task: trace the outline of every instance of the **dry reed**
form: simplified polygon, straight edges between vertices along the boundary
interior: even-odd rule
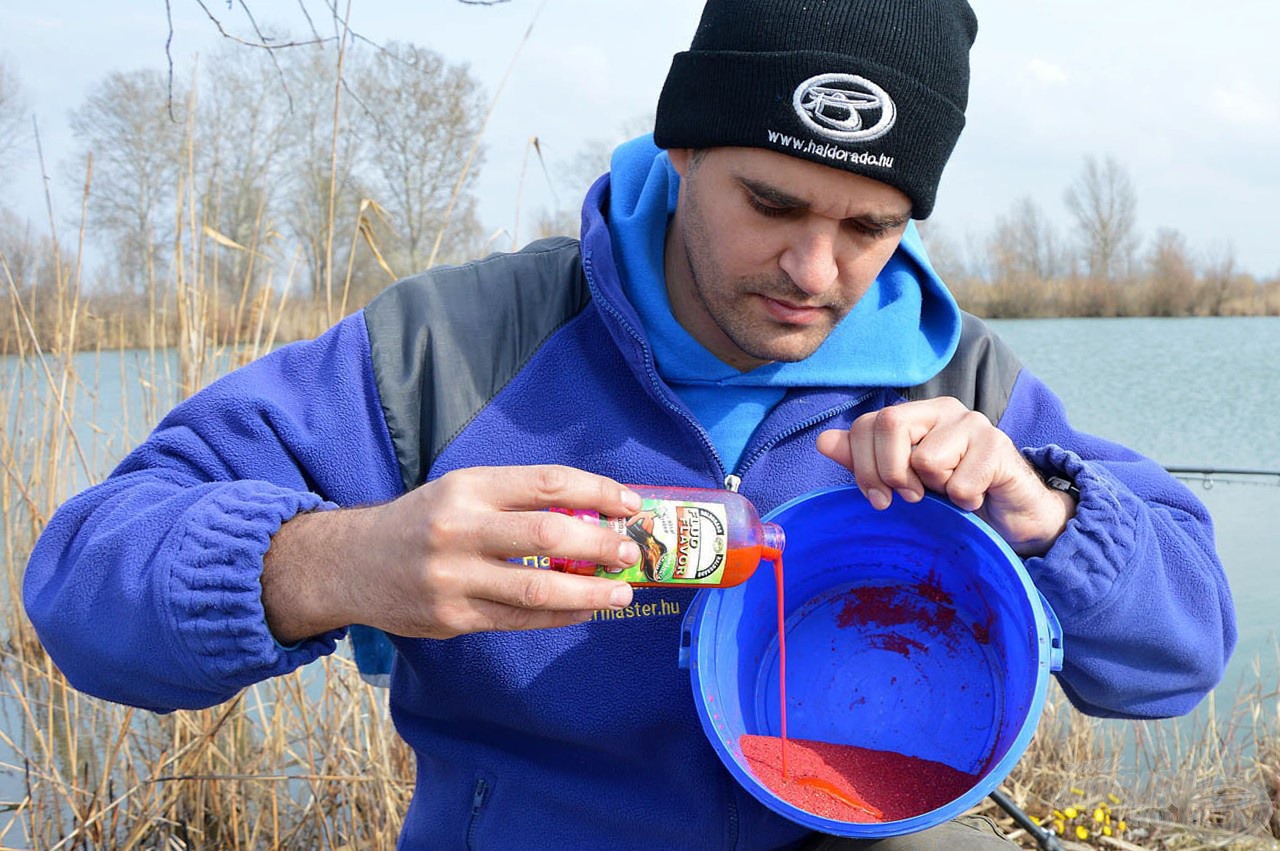
[[[251,287],[256,275],[251,263],[235,302],[219,301],[217,261],[220,250],[256,254],[255,246],[239,246],[203,223],[215,218],[198,203],[184,180],[172,268],[150,276],[146,312],[113,337],[79,287],[79,262],[64,263],[56,240],[50,274],[23,292],[0,255],[10,336],[0,362],[6,380],[0,396],[0,509],[6,605],[0,644],[0,848],[123,849],[393,848],[412,785],[412,757],[387,717],[385,693],[362,683],[350,662],[337,656],[248,690],[227,704],[208,710],[156,715],[93,699],[72,689],[43,650],[20,605],[22,574],[33,543],[60,502],[103,476],[139,435],[174,404],[220,374],[272,349],[283,334],[295,338],[318,334],[327,319],[324,306],[285,310],[296,262],[275,285]],[[119,362],[119,398],[98,399],[98,388],[114,384],[99,371],[107,353]],[[124,420],[107,429],[97,424],[101,403],[120,409]]]
[[[0,791],[0,847],[55,849],[120,848],[392,848],[411,787],[411,758],[386,716],[384,693],[363,685],[350,664],[338,657],[253,689],[217,709],[156,716],[95,700],[71,689],[44,652],[19,606],[21,575],[33,543],[58,503],[101,476],[127,447],[92,421],[103,376],[81,375],[82,368],[101,363],[101,353],[76,352],[75,340],[86,311],[78,290],[69,279],[50,281],[42,291],[45,318],[61,330],[49,348],[30,321],[29,310],[9,277],[7,309],[28,331],[4,365],[6,380],[0,399],[0,488],[7,605],[0,648],[0,705],[7,714],[0,739]],[[239,301],[234,325],[252,333],[218,340],[212,301],[200,275],[177,276],[177,292],[160,295],[187,303],[177,340],[163,323],[155,322],[152,349],[117,351],[122,372],[129,363],[140,379],[121,378],[121,410],[142,410],[149,424],[172,403],[219,373],[271,348],[282,321],[284,298],[267,292]],[[178,343],[178,366],[165,353]],[[125,418],[125,440],[135,426]]]

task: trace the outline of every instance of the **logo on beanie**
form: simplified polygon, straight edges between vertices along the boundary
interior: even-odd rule
[[[845,142],[869,141],[881,137],[891,129],[896,119],[896,107],[893,100],[882,87],[860,76],[841,73],[827,73],[811,77],[797,87],[793,95],[793,107],[803,123],[824,137]]]

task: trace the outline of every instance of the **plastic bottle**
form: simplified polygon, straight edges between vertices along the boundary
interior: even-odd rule
[[[590,511],[555,508],[551,510],[608,527],[637,541],[643,556],[635,565],[619,570],[584,561],[553,557],[540,559],[542,567],[621,580],[636,586],[659,586],[732,587],[750,578],[762,560],[779,559],[785,540],[783,530],[777,524],[762,522],[753,504],[742,495],[728,490],[630,485],[643,499],[641,511],[627,518],[609,518]]]

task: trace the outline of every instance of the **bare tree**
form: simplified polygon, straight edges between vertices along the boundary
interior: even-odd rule
[[[264,53],[228,48],[216,56],[202,82],[195,132],[201,222],[246,249],[217,253],[218,264],[205,271],[231,296],[262,285],[266,281],[267,265],[260,260],[275,229],[276,199],[280,194],[280,176],[289,147],[288,123],[290,118],[288,94],[278,83],[275,66]]]
[[[967,281],[975,277],[970,260],[959,242],[937,221],[931,219],[917,222],[917,227],[931,263],[941,278],[953,289],[962,281]]]
[[[83,185],[85,163],[92,154],[94,174],[88,209],[92,236],[103,243],[114,257],[117,282],[126,291],[143,292],[149,271],[172,241],[179,175],[183,172],[185,125],[171,118],[167,78],[158,71],[146,70],[130,72],[112,72],[93,88],[84,104],[71,114],[71,128],[80,150],[68,169],[68,180],[78,188]]]
[[[184,255],[216,298],[236,297],[235,305],[269,280],[270,260],[284,260],[273,268],[288,268],[296,255],[302,258],[313,296],[333,309],[348,309],[357,299],[355,288],[368,294],[384,286],[395,266],[401,274],[420,268],[451,211],[446,255],[461,259],[479,243],[472,186],[479,161],[476,144],[487,102],[465,68],[447,66],[438,55],[412,45],[350,47],[349,39],[300,41],[288,49],[255,50],[231,44],[188,89],[185,106],[170,98],[169,78],[158,72],[112,73],[96,86],[71,120],[81,154],[69,170],[83,181],[83,163],[92,153],[95,172],[89,210],[92,237],[108,246],[123,289],[142,293],[151,271],[163,271],[168,249],[194,232],[215,235]],[[262,37],[278,47],[288,37]],[[173,230],[183,220],[184,234]]]
[[[1136,249],[1136,194],[1127,171],[1115,158],[1108,157],[1101,162],[1089,155],[1079,178],[1066,190],[1065,203],[1075,220],[1081,247],[1089,277],[1100,282],[1111,283],[1129,274]]]
[[[0,174],[2,176],[10,165],[22,134],[22,128],[26,115],[26,103],[21,84],[15,72],[0,60]]]
[[[370,165],[370,183],[381,206],[389,212],[396,243],[391,252],[402,268],[413,271],[425,268],[439,232],[444,231],[441,256],[453,260],[464,258],[475,244],[479,230],[472,187],[483,155],[477,144],[488,99],[465,65],[448,65],[441,55],[417,45],[393,42],[367,55],[349,79],[373,132],[364,152]]]
[[[1034,199],[1025,195],[1016,201],[1008,214],[999,218],[989,244],[996,277],[1024,283],[1031,282],[1048,282],[1060,276],[1065,270],[1058,239],[1053,226]]]
[[[1183,316],[1192,312],[1196,297],[1196,276],[1193,262],[1183,234],[1175,229],[1162,228],[1157,231],[1148,260],[1148,277],[1145,292],[1144,314],[1155,316]]]
[[[365,139],[350,129],[356,120],[357,106],[339,78],[339,55],[331,45],[317,44],[288,50],[285,74],[292,101],[288,160],[283,175],[285,187],[281,213],[286,229],[297,241],[309,274],[311,294],[316,301],[340,299],[346,277],[350,236],[358,219],[360,202],[369,195],[357,169]]]
[[[1202,282],[1202,303],[1208,315],[1217,316],[1222,315],[1227,302],[1235,287],[1237,275],[1235,251],[1231,242],[1217,243],[1208,253],[1203,269]]]

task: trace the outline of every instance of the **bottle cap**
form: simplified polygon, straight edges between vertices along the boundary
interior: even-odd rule
[[[765,559],[775,559],[781,556],[785,545],[785,533],[780,525],[765,521],[762,525],[763,532],[762,541],[762,549]]]

